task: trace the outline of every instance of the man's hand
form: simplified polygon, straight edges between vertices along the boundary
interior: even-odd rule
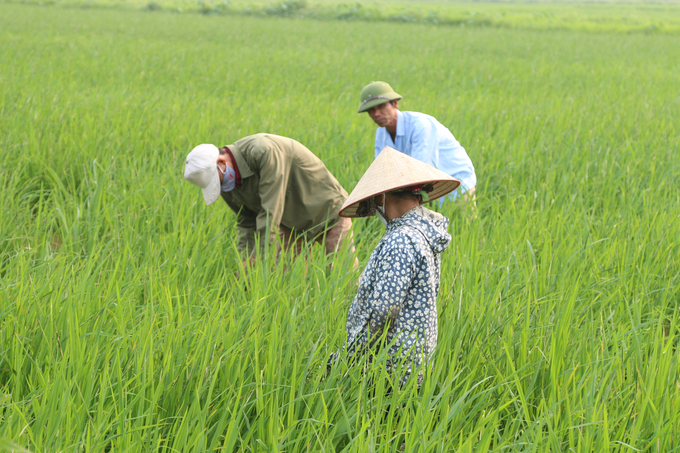
[[[249,266],[254,266],[256,262],[256,257],[251,257],[241,262],[245,270],[246,268],[246,273]]]

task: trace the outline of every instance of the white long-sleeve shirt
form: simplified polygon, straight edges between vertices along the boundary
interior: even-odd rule
[[[474,167],[466,151],[447,128],[431,116],[423,113],[406,111],[398,111],[396,138],[394,142],[385,127],[377,128],[375,142],[375,158],[385,146],[389,146],[412,157],[428,164],[452,176],[461,182],[461,191],[465,192],[475,187],[477,182]]]

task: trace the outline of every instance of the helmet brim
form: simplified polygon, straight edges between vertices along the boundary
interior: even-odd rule
[[[358,109],[358,113],[362,113],[365,112],[371,108],[389,102],[396,100],[401,100],[402,96],[395,92],[390,92],[392,93],[387,93],[380,96],[377,96],[362,103]]]

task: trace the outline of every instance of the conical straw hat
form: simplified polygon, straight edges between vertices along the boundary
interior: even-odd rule
[[[390,147],[385,147],[366,171],[340,210],[339,215],[345,217],[357,217],[357,209],[360,202],[379,194],[392,191],[411,186],[433,184],[433,188],[428,194],[430,202],[453,191],[460,185],[460,181],[433,167],[398,151]]]

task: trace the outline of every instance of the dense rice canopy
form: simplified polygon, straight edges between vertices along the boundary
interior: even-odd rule
[[[679,119],[680,53],[677,36],[330,22],[0,5],[0,450],[17,444],[33,451],[174,451],[392,451],[405,441],[408,451],[478,450],[605,451],[630,446],[639,451],[669,451],[678,445],[680,402],[677,352],[680,287],[680,192]],[[478,173],[478,220],[471,220],[445,205],[454,241],[443,257],[439,308],[440,336],[434,366],[419,393],[412,385],[384,397],[379,357],[367,375],[340,365],[325,378],[325,360],[345,340],[344,318],[356,288],[350,257],[341,253],[331,271],[318,247],[308,263],[294,262],[286,275],[269,260],[248,276],[248,291],[236,280],[235,217],[221,203],[206,209],[198,190],[182,180],[183,157],[198,143],[223,144],[262,130],[295,138],[319,155],[349,192],[371,161],[374,127],[367,116],[355,114],[361,88],[370,80],[387,80],[403,97],[401,108],[429,113],[448,126],[470,154]],[[382,230],[377,220],[358,219],[354,224],[360,260],[365,263]],[[377,397],[366,391],[371,374],[377,375]]]

